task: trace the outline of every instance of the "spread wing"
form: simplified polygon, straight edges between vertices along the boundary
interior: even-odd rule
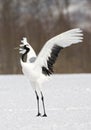
[[[42,70],[42,73],[46,75],[49,75],[53,73],[53,65],[55,62],[57,58],[60,51],[64,48],[69,46],[73,44],[78,44],[76,43],[82,42],[83,37],[82,30],[81,30],[78,28],[70,30],[58,35],[47,41],[43,48],[40,52],[35,62],[35,68],[39,70]]]

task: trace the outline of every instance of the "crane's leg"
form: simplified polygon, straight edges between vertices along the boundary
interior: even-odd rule
[[[39,97],[36,90],[35,89],[36,99],[37,97],[37,102],[38,112],[37,116],[41,116],[41,114],[39,108]]]
[[[43,110],[44,112],[43,117],[47,117],[45,110],[44,98],[42,92],[41,93],[41,98],[43,106]]]

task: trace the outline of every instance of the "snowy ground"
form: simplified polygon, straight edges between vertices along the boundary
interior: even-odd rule
[[[45,97],[45,101],[47,112],[48,117],[43,118],[41,117],[37,117],[35,116],[37,112],[36,103],[35,93],[33,91],[30,84],[26,78],[24,76],[20,75],[16,75],[0,76],[0,130],[91,130],[91,74],[80,74],[76,75],[72,74],[74,75],[56,75],[52,77],[50,81],[46,82],[44,85],[43,90]]]

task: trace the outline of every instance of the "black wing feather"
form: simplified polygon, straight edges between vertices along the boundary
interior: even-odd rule
[[[48,57],[47,64],[48,68],[47,68],[43,66],[42,69],[43,74],[47,75],[45,76],[52,74],[53,72],[53,65],[55,62],[57,58],[60,51],[61,50],[64,48],[57,45],[54,45],[51,52],[50,57]]]

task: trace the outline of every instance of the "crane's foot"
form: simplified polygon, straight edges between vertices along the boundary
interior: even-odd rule
[[[37,116],[41,116],[41,113],[38,113],[36,116],[39,117]]]
[[[46,112],[43,116],[42,114],[42,117],[47,117]]]

